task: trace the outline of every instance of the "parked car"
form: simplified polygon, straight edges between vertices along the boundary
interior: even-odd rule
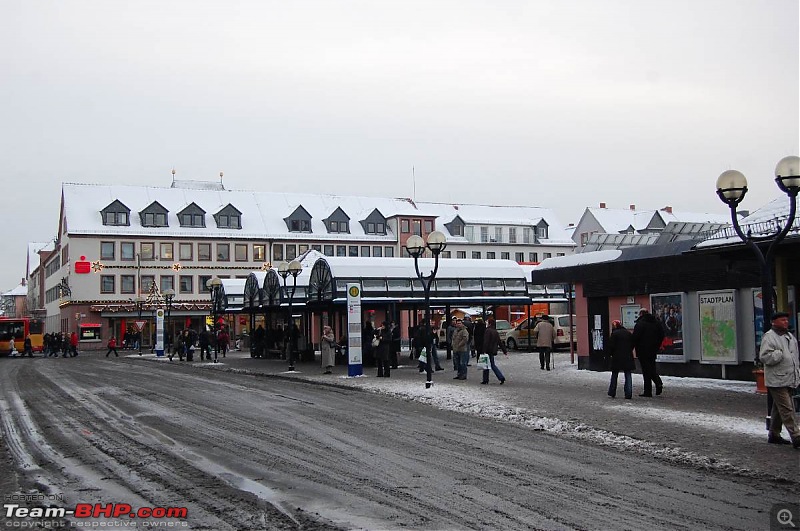
[[[535,316],[525,320],[512,330],[507,333],[506,342],[509,349],[527,348],[529,345],[529,336],[531,344],[535,346],[535,341],[533,338],[533,330],[536,324],[540,321],[542,316]],[[570,316],[567,314],[549,316],[553,323],[556,333],[556,339],[554,344],[554,348],[563,347],[568,347],[570,343],[570,337],[575,344],[576,333],[575,316],[572,316],[573,323],[571,335],[569,332],[569,326]],[[530,328],[530,335],[528,331]]]

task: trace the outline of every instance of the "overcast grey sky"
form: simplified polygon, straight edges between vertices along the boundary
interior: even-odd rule
[[[417,200],[550,207],[564,225],[578,220],[585,207],[604,201],[611,207],[663,208],[720,213],[726,210],[714,193],[715,179],[725,169],[740,169],[751,182],[743,207],[753,210],[780,193],[771,179],[776,161],[800,150],[798,0],[743,0],[315,1],[73,1],[5,0],[0,3],[0,168],[13,193],[0,208],[5,237],[0,290],[12,289],[24,274],[26,242],[51,240],[57,231],[61,181],[169,186],[173,166],[181,179],[214,180],[222,170],[227,188],[412,197],[415,167]]]

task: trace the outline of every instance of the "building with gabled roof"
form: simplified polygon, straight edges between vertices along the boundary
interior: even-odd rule
[[[607,208],[606,203],[600,203],[599,208],[587,207],[573,232],[572,239],[578,246],[578,251],[588,244],[592,234],[652,234],[662,232],[669,222],[710,223],[726,224],[731,222],[727,215],[674,211],[670,205],[658,210],[637,210],[635,205],[631,204],[628,209],[617,209]]]

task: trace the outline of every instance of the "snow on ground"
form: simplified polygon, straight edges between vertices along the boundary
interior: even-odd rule
[[[359,378],[359,388],[428,404],[439,408],[522,425],[554,435],[576,439],[622,450],[631,450],[699,468],[711,468],[732,471],[747,472],[744,468],[725,461],[712,458],[678,448],[650,442],[592,427],[583,423],[538,415],[535,410],[508,405],[498,401],[494,396],[475,394],[474,389],[435,385],[430,389],[425,389],[421,381],[413,382]],[[731,425],[731,417],[695,415],[687,419],[684,412],[669,411],[671,418],[663,409],[649,408],[632,408],[628,407],[629,411],[662,420],[675,421],[684,424],[698,423],[725,425],[727,429],[741,428],[749,435],[764,436],[763,424],[758,430],[753,419],[738,419]],[[608,376],[603,373],[592,373],[600,376],[604,385]],[[627,403],[616,406],[606,406],[612,408],[626,408]],[[590,372],[574,370],[574,374]],[[341,380],[354,380],[343,376]]]

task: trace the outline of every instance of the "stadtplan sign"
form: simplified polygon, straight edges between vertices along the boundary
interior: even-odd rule
[[[347,302],[348,314],[347,318],[348,342],[348,376],[359,376],[363,374],[362,350],[361,337],[361,299],[360,284],[347,284]]]

